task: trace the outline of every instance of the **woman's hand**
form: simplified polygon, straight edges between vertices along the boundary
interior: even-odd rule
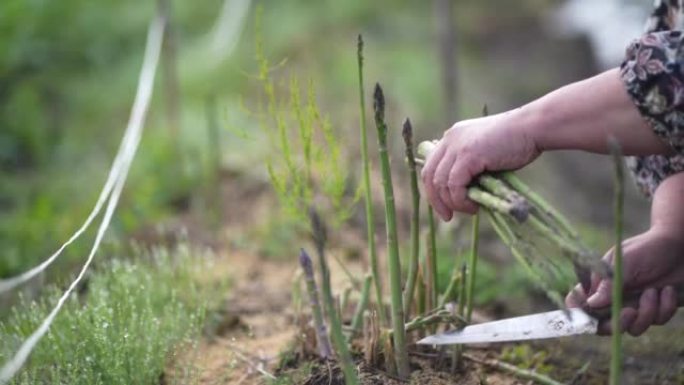
[[[476,204],[467,198],[467,187],[476,176],[485,171],[512,170],[522,167],[531,162],[540,154],[533,137],[529,133],[527,128],[532,127],[531,118],[523,108],[501,114],[459,122],[446,131],[434,151],[427,157],[425,166],[422,171],[422,178],[427,196],[434,209],[444,221],[450,220],[454,211],[474,213],[478,210]]]
[[[623,286],[625,292],[636,291],[643,291],[637,307],[627,307],[622,310],[620,316],[621,332],[625,331],[634,336],[638,336],[645,332],[651,325],[661,325],[669,321],[674,315],[677,309],[677,299],[673,285],[684,284],[684,240],[681,236],[662,229],[653,228],[648,231],[623,242]],[[595,275],[592,279],[592,285],[588,298],[579,284],[566,298],[567,307],[586,306],[590,308],[602,308],[610,305],[612,298],[612,285],[610,279],[599,280]],[[599,325],[599,334],[611,334],[610,321],[602,321]],[[612,266],[613,251],[612,250],[603,258]]]
[[[544,150],[572,149],[600,153],[608,153],[608,138],[613,137],[619,142],[625,155],[672,154],[672,149],[654,133],[641,116],[625,90],[617,68],[588,79],[568,85],[550,93],[518,109],[488,117],[459,122],[447,131],[434,152],[428,158],[422,175],[429,201],[442,219],[450,221],[453,211],[473,213],[477,210],[476,204],[466,198],[466,187],[476,175],[484,171],[512,170],[525,166],[537,157]]]
[[[643,291],[637,308],[624,308],[621,313],[621,331],[626,331],[635,336],[642,334],[652,325],[661,325],[670,320],[674,314],[678,305],[675,291],[671,285],[684,285],[684,173],[679,173],[671,176],[661,183],[654,194],[651,212],[651,229],[646,232],[623,242],[623,285],[625,291]],[[589,298],[578,285],[566,298],[566,304],[570,307],[577,307],[586,303],[589,307],[599,308],[610,304],[612,295],[611,283],[610,279],[600,280],[593,276]],[[605,335],[611,332],[609,322],[603,322],[599,327],[599,331]],[[612,250],[603,258],[612,264]]]

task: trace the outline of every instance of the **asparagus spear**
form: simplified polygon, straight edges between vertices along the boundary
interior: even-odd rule
[[[618,385],[622,383],[622,367],[623,363],[622,344],[620,329],[620,313],[622,308],[623,284],[622,257],[623,206],[624,202],[623,169],[622,158],[619,145],[612,137],[609,144],[615,165],[614,183],[615,195],[614,201],[615,229],[615,243],[613,263],[614,264],[612,280],[612,312],[611,325],[612,331],[611,342],[610,385]]]
[[[325,306],[326,312],[330,320],[332,341],[335,348],[340,365],[344,374],[345,382],[348,385],[355,385],[359,383],[358,378],[353,361],[343,334],[341,321],[338,314],[332,292],[330,280],[330,274],[325,256],[325,245],[327,236],[324,224],[316,211],[312,209],[310,215],[312,226],[313,237],[318,256],[321,274],[323,302]]]
[[[420,194],[418,186],[418,180],[415,159],[413,149],[413,134],[410,120],[407,118],[404,123],[402,134],[406,148],[405,149],[410,176],[410,180],[412,200],[411,237],[411,252],[406,285],[403,298],[404,304],[404,313],[408,316],[413,302],[415,286],[419,263],[419,248]]]
[[[313,269],[313,265],[311,259],[304,249],[300,249],[299,261],[304,273],[309,299],[313,315],[317,341],[317,345],[321,358],[327,359],[332,357],[332,351],[328,337],[326,325],[323,316],[323,312],[319,301],[319,297]]]
[[[401,272],[398,242],[395,205],[387,143],[387,127],[384,121],[384,96],[380,85],[376,84],[374,96],[375,121],[378,134],[379,153],[381,162],[382,179],[385,197],[385,214],[387,235],[389,272],[391,297],[392,325],[396,331],[393,335],[394,344],[395,360],[399,377],[403,379],[408,378],[410,371],[404,326],[404,317],[401,280]]]
[[[387,325],[382,293],[382,285],[377,257],[377,249],[375,241],[375,224],[373,219],[372,200],[370,182],[370,169],[368,153],[368,144],[366,124],[366,116],[363,74],[363,39],[361,35],[358,35],[357,53],[358,69],[359,96],[360,114],[361,144],[361,150],[363,169],[364,198],[367,228],[368,247],[371,270],[374,282],[378,316],[382,325]]]
[[[372,281],[372,275],[366,275],[364,279],[363,286],[360,298],[355,310],[354,315],[352,319],[351,327],[352,331],[348,339],[349,340],[353,339],[354,334],[358,333],[362,325],[363,321],[363,316],[368,304],[370,296],[370,289]]]

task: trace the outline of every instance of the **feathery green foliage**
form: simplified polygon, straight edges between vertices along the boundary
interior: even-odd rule
[[[257,78],[263,91],[264,102],[259,112],[259,124],[268,139],[270,149],[267,169],[271,183],[286,215],[291,218],[303,228],[307,222],[306,212],[315,202],[325,216],[331,218],[331,222],[335,227],[347,220],[358,197],[348,197],[350,179],[347,168],[343,167],[341,146],[330,121],[321,111],[317,103],[313,82],[309,81],[306,87],[301,86],[297,77],[292,75],[288,84],[289,95],[281,95],[278,91],[278,85],[271,74],[273,69],[265,54],[260,35],[257,31],[256,44],[256,56],[259,70]]]
[[[11,383],[16,384],[61,383],[90,385],[95,384],[156,384],[165,370],[171,367],[178,372],[180,382],[192,382],[192,374],[182,362],[175,362],[176,349],[193,343],[200,335],[207,306],[215,306],[217,301],[216,288],[196,285],[197,276],[207,272],[209,259],[196,257],[188,247],[181,247],[170,252],[162,248],[143,253],[131,261],[113,260],[94,273],[80,295],[70,298],[45,338],[37,347],[28,363]],[[21,300],[6,320],[0,323],[0,362],[6,361],[23,339],[34,330],[51,309],[61,290],[52,286],[43,300],[37,301]]]

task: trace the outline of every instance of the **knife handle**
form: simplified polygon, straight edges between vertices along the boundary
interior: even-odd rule
[[[611,305],[601,308],[588,308],[587,306],[583,306],[583,310],[588,314],[599,320],[606,320],[611,318]],[[623,294],[623,308],[626,307],[638,308],[639,301],[643,291],[631,291]],[[677,303],[679,307],[684,307],[684,283],[677,286],[674,286],[677,298]]]

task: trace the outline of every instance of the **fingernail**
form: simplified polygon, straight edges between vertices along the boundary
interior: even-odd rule
[[[609,302],[611,286],[605,280],[600,282],[595,293],[590,296],[587,300],[587,304],[591,307],[601,307],[607,305]]]
[[[591,306],[589,307],[594,307],[598,305],[599,305],[600,301],[599,302],[600,298],[599,294],[598,292],[593,294],[588,298],[587,299],[587,305]]]

